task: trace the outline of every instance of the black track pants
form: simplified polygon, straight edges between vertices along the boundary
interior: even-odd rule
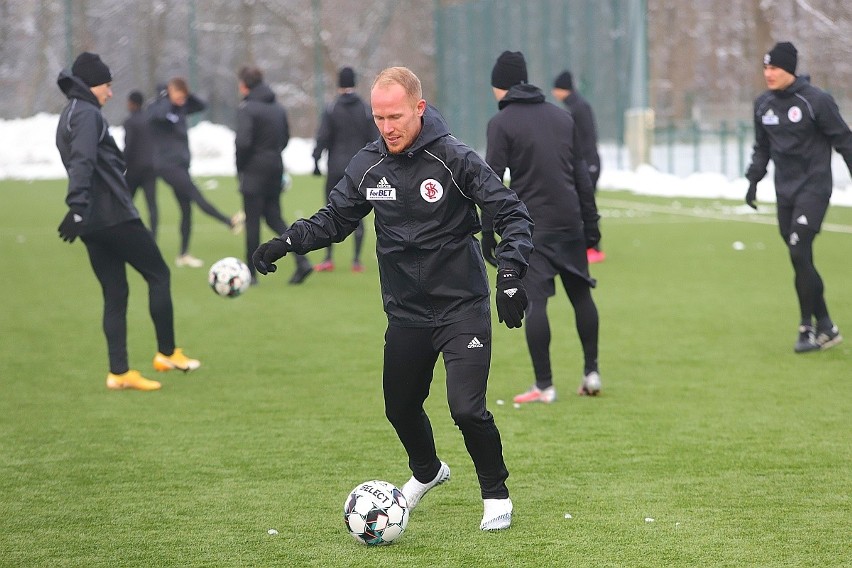
[[[127,346],[127,311],[129,290],[126,272],[126,264],[130,264],[147,282],[149,293],[149,312],[154,324],[158,350],[165,354],[172,354],[175,346],[172,301],[170,291],[170,272],[151,233],[139,219],[82,236],[93,270],[101,285],[104,299],[103,328],[107,341],[110,372],[120,375],[129,369]]]
[[[389,325],[385,338],[383,384],[386,416],[393,426],[409,457],[409,465],[415,477],[422,482],[433,480],[440,466],[430,421],[422,406],[429,394],[434,368],[439,355],[443,354],[446,373],[447,400],[452,418],[461,432],[477,473],[483,498],[507,498],[508,490],[505,483],[508,473],[503,459],[501,438],[492,415],[486,408],[486,387],[490,367],[491,341],[490,319],[486,316],[436,328],[412,328]]]

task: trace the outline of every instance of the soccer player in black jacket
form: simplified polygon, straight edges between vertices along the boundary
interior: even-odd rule
[[[545,101],[545,96],[539,88],[527,83],[526,63],[522,53],[505,51],[498,59],[492,71],[492,88],[500,110],[488,123],[486,161],[501,178],[508,167],[511,173],[511,188],[526,205],[535,223],[534,248],[524,282],[530,299],[526,314],[526,336],[535,374],[535,384],[526,392],[515,397],[515,402],[553,402],[557,398],[552,376],[549,348],[551,337],[546,307],[548,298],[555,294],[554,278],[558,275],[575,311],[575,323],[584,353],[583,380],[577,392],[582,395],[597,395],[601,387],[598,365],[598,312],[590,291],[596,283],[589,273],[586,250],[599,242],[598,215],[594,193],[580,148],[579,133],[569,112]],[[493,260],[495,241],[486,217],[482,241],[484,258]]]
[[[354,91],[356,83],[354,70],[349,67],[343,67],[338,74],[338,98],[323,111],[316,139],[316,144],[313,154],[315,164],[314,175],[321,175],[318,162],[325,150],[328,154],[325,193],[327,201],[331,191],[344,174],[345,169],[352,157],[367,144],[378,138],[378,133],[370,115],[369,107],[365,103]],[[363,241],[364,229],[362,220],[354,233],[354,253],[352,267],[353,272],[363,272],[363,267],[360,258]],[[326,258],[314,268],[318,271],[330,271],[334,269],[331,244],[326,249]]]
[[[180,233],[181,237],[180,252],[176,260],[176,266],[199,268],[203,266],[203,261],[191,255],[189,250],[192,222],[192,202],[196,203],[202,211],[229,227],[236,234],[242,231],[244,220],[244,214],[240,212],[229,218],[223,214],[204,198],[190,176],[190,156],[187,116],[205,110],[206,104],[190,91],[187,83],[182,77],[173,77],[167,84],[166,88],[147,108],[148,117],[151,124],[155,145],[154,161],[157,175],[172,187],[181,212]]]
[[[384,352],[383,388],[386,414],[406,450],[413,475],[401,489],[412,509],[427,491],[449,479],[451,469],[438,458],[429,419],[423,408],[438,357],[443,353],[449,409],[475,465],[484,505],[481,530],[498,530],[510,527],[512,511],[500,436],[485,400],[491,353],[491,320],[487,275],[475,234],[481,230],[476,205],[489,215],[503,238],[496,254],[499,263],[496,300],[499,319],[512,328],[521,326],[526,297],[522,281],[531,248],[532,222],[525,207],[473,150],[451,136],[441,115],[424,101],[419,79],[406,67],[391,67],[379,73],[371,88],[371,108],[381,137],[358,152],[331,193],[328,204],[309,219],[297,220],[286,233],[260,246],[252,258],[260,274],[275,270],[274,262],[289,252],[305,253],[345,239],[372,210],[375,216],[376,246],[384,308],[388,318]]]
[[[562,102],[571,114],[579,134],[579,145],[577,149],[586,162],[593,189],[596,193],[597,184],[601,171],[601,165],[597,145],[598,141],[596,124],[592,108],[588,101],[575,89],[571,72],[566,69],[556,77],[551,92],[553,96]],[[587,250],[588,259],[590,264],[605,261],[605,255],[598,244]]]
[[[69,102],[61,113],[56,135],[56,144],[69,177],[66,201],[69,210],[58,228],[59,236],[69,243],[80,237],[86,247],[92,268],[102,287],[104,300],[103,329],[107,339],[109,367],[106,384],[111,389],[158,390],[161,383],[144,378],[140,372],[129,368],[127,348],[127,307],[129,294],[126,270],[128,264],[141,274],[149,288],[149,311],[154,323],[158,349],[152,364],[157,371],[176,369],[186,372],[200,367],[199,361],[187,357],[175,344],[169,270],[150,232],[144,226],[134,205],[124,176],[125,164],[123,156],[109,132],[109,126],[101,111],[103,104],[112,97],[110,70],[95,53],[84,52],[78,56],[71,69],[60,71],[57,83]]]
[[[832,192],[831,152],[833,147],[841,154],[852,173],[852,132],[841,116],[834,100],[829,94],[813,86],[803,77],[796,77],[797,50],[790,42],[779,42],[764,57],[764,76],[768,89],[754,101],[754,117],[755,143],[751,163],[746,173],[749,184],[745,202],[755,209],[757,184],[765,176],[769,159],[774,162],[778,222],[781,235],[786,243],[795,274],[795,286],[801,315],[798,338],[794,346],[795,353],[804,353],[828,348],[841,342],[843,337],[829,315],[824,293],[824,283],[815,266],[813,256],[813,244],[826,214]]]
[[[132,91],[128,97],[127,105],[129,113],[123,124],[125,132],[125,143],[124,152],[127,168],[125,175],[131,196],[135,197],[136,192],[140,186],[143,190],[148,209],[150,222],[148,226],[156,239],[158,224],[158,210],[156,198],[156,177],[153,160],[153,141],[149,121],[143,109],[144,97],[140,91]]]
[[[279,235],[289,228],[282,216],[280,201],[284,169],[282,153],[289,141],[289,126],[285,109],[276,100],[275,94],[263,80],[263,74],[258,67],[243,67],[238,73],[239,82],[238,89],[243,98],[238,108],[235,141],[236,165],[245,214],[247,257],[252,276],[252,282],[256,282],[256,271],[249,257],[260,244],[260,221],[262,216],[270,228]],[[307,258],[296,254],[297,267],[289,282],[293,284],[301,284],[313,270]]]

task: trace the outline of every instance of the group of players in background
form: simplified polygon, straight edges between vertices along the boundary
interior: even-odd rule
[[[450,467],[438,458],[430,423],[423,408],[438,357],[443,353],[450,411],[474,463],[483,501],[482,531],[509,528],[513,512],[499,432],[484,401],[491,356],[491,308],[485,261],[497,267],[496,300],[498,320],[513,329],[524,326],[536,383],[515,398],[516,403],[553,403],[557,398],[550,365],[550,328],[546,309],[558,276],[572,305],[585,362],[578,395],[597,395],[601,390],[598,351],[599,322],[589,264],[603,259],[595,189],[600,170],[594,121],[589,104],[575,90],[568,70],[556,76],[552,92],[569,110],[548,103],[542,90],[528,82],[525,55],[505,50],[494,63],[490,82],[499,112],[489,121],[485,159],[454,137],[439,111],[424,101],[419,77],[405,67],[387,67],[373,82],[369,107],[354,93],[355,73],[348,66],[338,73],[339,97],[323,112],[314,155],[316,175],[322,152],[328,151],[327,204],[309,218],[287,225],[281,216],[282,152],[289,139],[286,113],[256,67],[243,67],[237,75],[241,95],[236,134],[236,161],[244,212],[227,218],[204,199],[190,178],[186,116],[205,107],[178,77],[144,111],[140,94],[131,94],[125,153],[118,148],[99,109],[112,95],[110,70],[96,54],[84,53],[57,80],[69,100],[58,125],[56,142],[69,175],[68,212],[58,230],[64,241],[81,237],[104,292],[104,327],[109,354],[108,388],[154,390],[161,386],[129,368],[126,346],[127,263],[141,273],[147,282],[158,345],[154,369],[190,371],[201,366],[175,346],[168,268],[154,240],[158,220],[152,186],[158,176],[173,188],[182,212],[179,266],[199,267],[204,263],[188,253],[192,202],[236,233],[246,226],[246,253],[253,275],[276,272],[276,260],[295,253],[297,268],[289,282],[300,283],[312,272],[333,270],[331,246],[356,233],[352,270],[359,272],[364,217],[374,212],[380,281],[388,326],[384,339],[383,389],[386,415],[408,454],[412,477],[401,489],[413,509],[427,492],[450,479]],[[796,353],[826,349],[842,341],[841,334],[827,312],[823,282],[813,264],[813,243],[825,216],[831,192],[830,150],[837,148],[852,172],[852,135],[831,97],[795,74],[797,54],[792,44],[781,42],[763,60],[767,91],[755,101],[755,144],[746,202],[755,207],[756,189],[770,159],[775,162],[779,228],[791,255],[801,313]],[[139,185],[145,189],[151,215],[151,230],[144,228],[131,198]],[[312,268],[303,255],[327,247],[326,260]],[[260,218],[279,236],[259,245]]]

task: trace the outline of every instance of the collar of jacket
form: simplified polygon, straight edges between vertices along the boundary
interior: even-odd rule
[[[498,108],[501,110],[510,104],[516,103],[527,104],[537,104],[545,101],[545,96],[541,89],[532,84],[522,83],[511,87],[503,99],[498,102]]]

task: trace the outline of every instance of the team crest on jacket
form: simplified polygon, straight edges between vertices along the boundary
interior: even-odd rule
[[[424,200],[430,203],[434,203],[441,199],[443,192],[443,187],[437,180],[430,178],[423,181],[420,186],[420,193]]]
[[[789,120],[793,123],[798,123],[802,118],[802,113],[801,109],[797,106],[792,106],[788,111],[787,115]]]

